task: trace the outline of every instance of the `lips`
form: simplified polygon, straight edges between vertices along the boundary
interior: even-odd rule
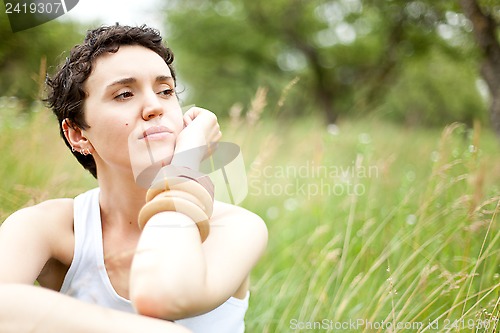
[[[139,138],[140,139],[149,139],[147,140],[156,139],[161,139],[164,137],[174,133],[168,127],[162,126],[153,126],[145,130]]]

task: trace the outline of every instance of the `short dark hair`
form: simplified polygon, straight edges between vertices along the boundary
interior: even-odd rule
[[[110,26],[102,26],[92,30],[88,30],[83,43],[75,46],[71,49],[69,57],[52,77],[47,77],[46,82],[49,92],[45,100],[56,116],[60,127],[60,133],[68,148],[72,148],[65,138],[62,126],[63,119],[69,119],[69,126],[85,129],[90,128],[85,119],[84,108],[84,103],[87,93],[84,88],[84,84],[92,72],[92,67],[97,58],[105,53],[116,53],[121,45],[139,45],[149,49],[160,55],[170,69],[174,82],[176,81],[173,65],[174,56],[172,51],[162,43],[162,38],[158,30],[143,25],[138,27],[123,26],[118,24]],[[97,173],[95,161],[92,155],[80,154],[77,150],[72,153],[82,165],[97,179]]]

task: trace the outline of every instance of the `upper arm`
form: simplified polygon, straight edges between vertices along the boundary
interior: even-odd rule
[[[54,251],[59,246],[56,234],[60,233],[56,226],[58,225],[57,221],[61,214],[61,208],[68,205],[60,205],[65,201],[57,200],[52,200],[52,202],[46,202],[35,206],[22,209],[11,215],[0,227],[0,283],[20,283],[33,284],[44,266],[49,259],[54,256]]]
[[[263,220],[257,215],[242,208],[221,203],[217,203],[209,236],[203,245],[207,267],[207,286],[212,297],[222,302],[231,296],[244,281],[263,253],[266,247],[268,237],[267,228]]]

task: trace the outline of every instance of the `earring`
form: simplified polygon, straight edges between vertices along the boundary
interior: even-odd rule
[[[77,150],[72,146],[71,147],[71,151],[74,152]]]
[[[81,148],[79,151],[80,154],[84,156],[91,155],[90,150],[87,148],[83,149],[85,148]]]

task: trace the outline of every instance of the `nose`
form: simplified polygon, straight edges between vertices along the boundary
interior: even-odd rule
[[[161,117],[163,114],[163,109],[158,97],[154,92],[150,92],[145,95],[143,108],[142,112],[142,116],[145,121],[150,120],[157,117]]]

